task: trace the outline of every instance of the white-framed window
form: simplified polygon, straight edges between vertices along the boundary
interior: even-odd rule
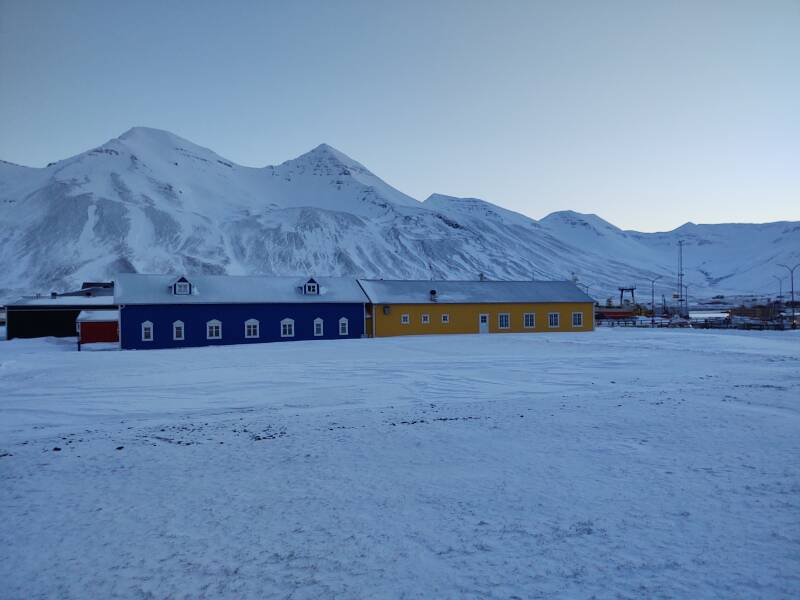
[[[294,337],[295,333],[294,324],[294,319],[285,318],[280,322],[281,328],[281,337],[283,338]]]
[[[185,329],[183,321],[177,320],[172,323],[173,331],[173,341],[183,341],[185,338]]]
[[[582,327],[583,325],[583,313],[581,312],[573,312],[572,315],[572,326],[575,327]]]
[[[409,314],[402,314],[401,317],[401,324],[404,325],[408,325],[410,322],[410,318]]]
[[[441,316],[441,322],[444,324],[448,324],[450,321],[449,314],[447,313],[443,313]]]
[[[141,324],[141,337],[142,341],[153,341],[154,334],[153,333],[153,323],[149,321],[146,321]]]
[[[560,314],[556,312],[552,312],[554,313],[549,313],[548,318],[549,328],[558,328],[560,325]]]
[[[524,313],[523,318],[523,328],[535,328],[535,313]]]
[[[319,288],[317,283],[306,283],[305,286],[305,294],[310,295],[317,295],[319,292]]]
[[[206,322],[207,330],[207,339],[211,340],[214,339],[222,339],[222,323],[218,320],[214,319]]]
[[[339,319],[339,335],[345,336],[349,334],[349,322],[347,318],[343,317]]]
[[[424,324],[429,324],[430,322],[430,314],[426,313],[423,313],[421,316],[421,323]]]
[[[186,295],[190,294],[190,284],[187,282],[177,282],[175,285],[175,295]]]
[[[324,322],[322,318],[316,318],[313,323],[314,327],[314,336],[319,337],[324,335]]]
[[[510,317],[509,313],[498,313],[498,329],[510,329]]]
[[[260,337],[260,325],[258,320],[254,319],[248,319],[245,323],[245,338],[251,339]]]

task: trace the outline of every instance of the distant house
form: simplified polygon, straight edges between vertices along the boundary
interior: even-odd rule
[[[123,349],[141,349],[308,340],[358,338],[364,336],[367,298],[355,279],[337,278],[197,275],[185,276],[122,274],[115,279],[114,300],[120,310],[120,344]]]
[[[49,296],[24,298],[6,305],[6,337],[10,340],[15,338],[58,337],[76,337],[76,319],[83,310],[115,309],[114,298],[108,295],[99,296],[82,294],[72,295],[54,293]]]
[[[515,333],[592,331],[594,327],[594,300],[582,291],[571,281],[435,281],[419,280],[415,281],[362,279],[359,283],[371,301],[371,335],[376,337],[430,334],[469,333]]]

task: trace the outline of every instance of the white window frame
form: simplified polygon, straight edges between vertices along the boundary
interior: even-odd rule
[[[430,324],[430,314],[428,313],[424,313],[422,314],[421,315],[421,323],[424,324]]]
[[[443,313],[441,316],[441,323],[445,324],[449,324],[450,320],[449,319],[449,313]]]
[[[511,328],[510,313],[498,313],[498,329],[506,330]],[[505,320],[505,325],[503,325],[503,320]]]
[[[154,329],[152,321],[146,321],[141,323],[141,340],[144,342],[152,342],[154,338]],[[147,338],[145,335],[145,330],[149,331],[149,335]]]
[[[294,319],[286,318],[280,321],[281,329],[280,328],[281,338],[291,338],[295,337],[295,324]]]
[[[575,328],[583,327],[583,313],[579,311],[577,311],[572,313],[572,327]],[[576,324],[576,317],[579,317],[579,323]]]
[[[314,329],[313,329],[315,337],[319,337],[324,336],[324,323],[323,319],[318,317],[319,318],[314,319],[313,325]],[[319,326],[319,331],[317,330],[317,326]]]
[[[213,319],[206,322],[206,338],[209,340],[218,340],[222,339],[222,322],[216,319]],[[212,335],[210,329],[212,327],[218,327],[218,335]]]
[[[256,319],[251,318],[245,321],[245,339],[258,339],[260,336],[260,322]],[[250,334],[248,331],[249,328],[255,326],[255,334]]]
[[[346,317],[339,318],[339,336],[345,336],[349,335],[349,321]],[[344,332],[343,329],[343,325],[344,327]]]
[[[548,328],[560,328],[560,312],[550,312],[548,315]],[[555,317],[555,324],[553,324],[553,317]]]
[[[175,295],[190,295],[190,284],[187,282],[175,282]]]
[[[523,328],[528,329],[534,329],[536,325],[535,313],[531,312],[523,313]],[[527,322],[529,316],[530,318],[531,322],[530,326]]]
[[[305,286],[305,294],[310,295],[318,295],[319,293],[319,287],[317,283],[306,283]]]
[[[400,318],[401,325],[409,325],[410,323],[410,315],[407,313],[403,313],[405,314],[401,314],[401,320]]]
[[[172,323],[173,341],[185,341],[185,327],[184,322],[180,320],[177,320]],[[175,332],[178,327],[180,328],[180,336]]]

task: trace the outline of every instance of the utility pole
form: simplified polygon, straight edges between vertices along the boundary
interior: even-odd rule
[[[679,314],[681,310],[680,306],[683,294],[683,278],[684,274],[683,269],[683,247],[684,243],[683,239],[678,241],[679,251],[678,286],[678,298]]]
[[[683,287],[685,291],[685,296],[684,300],[685,308],[685,313],[687,320],[690,316],[689,309],[689,300],[688,295],[689,297],[688,291],[689,287],[688,285],[684,285]]]
[[[779,305],[782,301],[783,296],[782,293],[782,282],[783,278],[775,275],[772,277],[779,281],[779,294],[777,298]]]
[[[655,326],[655,322],[654,299],[654,282],[662,278],[662,275],[654,278],[649,279],[651,283],[651,327],[654,328]]]
[[[792,329],[796,329],[795,308],[794,283],[794,273],[795,269],[800,266],[800,262],[791,267],[791,269],[788,265],[782,264],[777,265],[787,269],[790,273],[791,291],[792,317],[792,321],[791,325]]]

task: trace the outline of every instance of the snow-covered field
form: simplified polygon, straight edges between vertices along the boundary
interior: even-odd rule
[[[0,598],[400,598],[797,598],[800,594],[800,335],[790,331],[765,333],[662,330],[601,330],[591,334],[464,336],[318,342],[137,352],[75,352],[71,340],[17,340],[0,345]]]

